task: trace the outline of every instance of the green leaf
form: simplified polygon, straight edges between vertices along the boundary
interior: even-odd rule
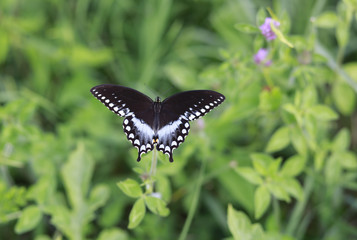
[[[317,171],[320,171],[321,170],[324,163],[324,161],[327,155],[327,152],[324,150],[321,150],[317,151],[314,157],[314,166]]]
[[[98,185],[94,187],[92,191],[90,193],[89,201],[89,205],[92,211],[94,211],[105,204],[109,198],[110,192],[109,188],[106,185],[102,184],[103,185]]]
[[[345,128],[343,129],[341,129],[335,137],[332,143],[332,150],[335,151],[342,151],[347,150],[350,144],[350,138],[351,140],[350,132]]]
[[[301,155],[307,155],[308,151],[308,149],[306,141],[302,133],[298,127],[299,126],[295,126],[290,128],[290,136],[292,144],[297,152]]]
[[[284,126],[280,128],[273,134],[268,143],[266,149],[267,152],[273,152],[278,151],[283,149],[290,143],[289,128],[290,127]]]
[[[355,153],[350,151],[344,151],[346,152],[337,153],[339,154],[335,157],[339,158],[339,159],[341,166],[348,170],[355,170],[357,167],[357,158]]]
[[[325,121],[329,121],[334,120],[338,118],[338,115],[329,107],[325,105],[316,105],[310,108],[309,107],[309,112],[318,119]]]
[[[268,176],[272,177],[276,176],[279,169],[281,165],[282,159],[280,156],[279,158],[271,162],[269,166],[268,165],[268,170],[267,172]]]
[[[156,197],[150,196],[146,196],[145,199],[146,205],[149,209],[152,212],[161,216],[165,216],[164,217],[168,216],[170,212],[166,205],[165,201]]]
[[[258,173],[251,168],[247,167],[241,167],[235,170],[239,174],[248,181],[253,184],[261,184],[263,183],[263,179],[260,177]]]
[[[280,106],[282,101],[282,93],[279,87],[273,87],[270,89],[261,91],[260,95],[259,96],[259,107],[261,110],[268,111],[273,111],[277,110]]]
[[[318,97],[317,94],[316,89],[314,85],[311,84],[304,88],[302,95],[303,107],[310,107],[316,104],[317,102]]]
[[[143,193],[141,188],[139,184],[139,183],[132,179],[129,179],[129,178],[124,181],[117,183],[117,185],[123,192],[125,194],[130,197],[136,198],[140,197]]]
[[[335,13],[330,11],[326,11],[319,16],[314,19],[313,24],[319,27],[324,28],[334,28],[336,27],[338,22],[338,18],[336,14]]]
[[[237,211],[233,208],[231,204],[228,205],[227,221],[229,229],[232,234],[234,238],[234,240],[261,240],[265,239],[264,233],[260,225],[256,224],[252,225],[249,219],[244,213]]]
[[[70,156],[68,161],[66,162],[61,170],[61,174],[63,179],[65,188],[72,207],[75,208],[79,208],[83,205],[84,199],[87,194],[89,186],[91,176],[93,171],[94,163],[92,159],[86,152],[83,143],[80,143]]]
[[[338,81],[333,87],[332,91],[332,95],[334,100],[334,102],[337,108],[342,114],[346,116],[350,116],[354,111],[356,108],[356,94],[354,90],[346,83],[341,81]]]
[[[274,195],[277,199],[287,201],[285,202],[290,202],[290,198],[288,192],[279,184],[281,183],[270,183],[266,185],[273,196]],[[283,179],[280,181],[284,181]]]
[[[106,229],[102,231],[98,237],[98,240],[129,240],[129,237],[127,233],[121,229],[117,228],[113,228],[109,229]]]
[[[284,181],[281,182],[282,187],[291,195],[297,199],[297,200],[301,200],[303,199],[303,195],[304,193],[302,188],[300,184],[296,179],[292,178],[284,178]]]
[[[267,170],[269,166],[274,160],[272,157],[266,154],[255,153],[250,155],[251,158],[253,163],[254,169],[262,175],[266,175],[267,174]]]
[[[260,32],[259,28],[258,28],[255,26],[250,24],[238,23],[239,24],[235,24],[234,27],[238,30],[244,33],[258,33]]]
[[[294,177],[300,174],[304,169],[306,161],[306,158],[300,155],[295,155],[287,159],[282,168],[280,172],[281,175],[285,177]]]
[[[276,35],[279,40],[283,43],[287,45],[288,47],[293,48],[294,48],[293,44],[289,41],[287,39],[281,31],[275,26],[273,22],[270,22],[270,26],[272,30]]]
[[[269,191],[265,185],[261,185],[256,189],[254,197],[255,213],[255,218],[258,219],[264,214],[270,204],[271,200],[271,196]]]
[[[42,214],[40,210],[37,206],[32,205],[27,207],[23,210],[21,215],[15,226],[15,231],[17,234],[21,234],[31,230],[35,228],[38,224],[42,217]]]
[[[134,204],[129,215],[129,223],[128,228],[131,229],[135,228],[136,227],[140,224],[144,217],[146,212],[145,203],[143,198],[139,198]]]

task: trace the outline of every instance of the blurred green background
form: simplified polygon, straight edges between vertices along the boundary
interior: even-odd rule
[[[357,239],[357,115],[356,111],[357,71],[357,35],[356,20],[357,0],[307,0],[211,0],[180,1],[164,0],[139,1],[131,0],[83,0],[71,1],[49,0],[0,0],[0,239],[68,239],[72,240],[87,239],[293,239]],[[109,111],[89,93],[90,87],[104,83],[117,84],[137,89],[151,97],[165,98],[177,92],[195,89],[210,89],[225,94],[226,101],[202,119],[192,123],[189,137],[174,153],[174,163],[169,163],[167,156],[158,153],[159,160],[155,177],[149,176],[152,153],[144,155],[141,162],[136,163],[137,151],[126,139],[122,129],[122,119]],[[258,28],[268,16],[281,23],[275,31],[278,37],[270,42],[266,40]],[[270,66],[254,62],[254,56],[260,48],[268,49]],[[155,181],[155,189],[148,188]]]

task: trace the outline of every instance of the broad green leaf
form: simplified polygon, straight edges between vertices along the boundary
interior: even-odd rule
[[[92,211],[94,211],[98,209],[98,208],[102,206],[106,203],[108,199],[110,194],[110,190],[109,189],[106,185],[102,184],[103,185],[98,185],[94,187],[90,193],[89,201],[89,205]]]
[[[129,179],[129,178],[124,181],[119,182],[117,185],[123,192],[125,194],[130,197],[137,198],[141,196],[142,194],[142,190],[139,184],[139,183],[132,179]]]
[[[269,191],[265,185],[261,185],[256,189],[254,197],[255,213],[255,218],[258,219],[264,214],[270,204],[271,200],[271,196]]]
[[[308,149],[306,141],[300,129],[296,126],[290,128],[290,139],[295,150],[301,155],[307,155],[308,151]]]
[[[136,227],[140,224],[144,217],[146,212],[145,203],[143,198],[139,198],[134,204],[129,215],[129,223],[128,228],[131,229],[135,228]]]
[[[346,169],[351,170],[355,170],[357,167],[357,157],[355,153],[350,151],[346,151],[344,152],[338,153],[336,157],[339,158],[340,164]]]
[[[146,205],[149,209],[152,212],[161,216],[165,216],[164,217],[168,216],[170,212],[166,205],[165,201],[156,197],[150,196],[146,196],[145,199]]]
[[[299,155],[295,155],[286,160],[280,172],[281,175],[287,177],[294,177],[298,175],[304,170],[306,159],[305,157]]]
[[[247,167],[241,167],[235,170],[239,174],[248,181],[253,184],[262,184],[263,182],[263,180],[256,171],[251,168]]]
[[[310,108],[309,107],[309,112],[318,119],[326,121],[329,121],[337,119],[338,115],[329,107],[325,105],[316,105]]]
[[[41,219],[42,218],[42,214],[40,210],[37,206],[32,205],[27,207],[23,210],[21,215],[15,226],[15,230],[17,234],[21,234],[31,230],[35,228]]]
[[[331,156],[327,158],[325,168],[325,172],[324,172],[327,184],[331,185],[334,184],[338,183],[340,180],[342,172],[340,160],[336,154],[332,154]]]
[[[267,186],[272,195],[274,195],[277,199],[287,201],[285,202],[290,202],[290,198],[288,192],[279,184],[281,183],[273,183],[275,182],[267,184]],[[281,181],[284,181],[282,178]]]
[[[270,156],[266,154],[254,153],[249,156],[252,158],[254,169],[262,175],[266,175],[267,173],[268,166],[275,160]]]
[[[321,150],[317,151],[314,157],[314,166],[317,171],[320,171],[321,170],[325,160],[327,153],[325,150]]]
[[[284,126],[280,128],[273,134],[268,143],[266,149],[267,152],[273,152],[281,150],[285,148],[290,142],[289,127],[285,126]]]
[[[252,225],[249,219],[244,213],[237,211],[233,208],[231,204],[228,205],[227,221],[229,229],[233,236],[234,240],[261,240],[265,239],[264,237],[264,233],[260,225],[256,224]]]
[[[98,238],[98,240],[128,240],[129,238],[128,234],[126,232],[121,229],[117,228],[112,228],[110,229],[106,229],[101,232]]]
[[[258,33],[260,32],[259,28],[258,28],[255,26],[250,24],[238,23],[239,24],[235,24],[234,27],[238,30],[244,33]]]
[[[298,200],[302,200],[303,198],[303,190],[299,182],[293,178],[285,178],[284,181],[281,182],[282,187],[292,196],[296,198]]]
[[[272,161],[268,167],[267,172],[268,176],[272,177],[276,176],[278,172],[281,165],[282,159],[281,157],[277,158],[276,160]]]
[[[334,28],[336,27],[338,22],[338,18],[336,14],[335,13],[330,11],[326,11],[319,16],[314,19],[313,24],[319,27],[324,28]]]
[[[343,115],[347,116],[351,115],[356,108],[356,94],[354,90],[346,83],[341,81],[338,81],[333,87],[332,91],[332,95],[334,100],[334,102],[337,108]]]
[[[310,107],[316,104],[317,102],[318,97],[317,94],[316,89],[314,85],[310,84],[303,90],[302,95],[303,107]]]
[[[347,150],[350,144],[350,138],[351,140],[350,132],[345,128],[343,129],[341,129],[335,137],[332,143],[332,150],[335,151],[342,151]]]
[[[280,88],[276,87],[272,87],[271,89],[261,91],[260,95],[259,96],[259,107],[261,110],[268,111],[273,111],[277,110],[280,106],[282,101],[282,94]]]
[[[84,199],[87,194],[91,177],[92,175],[94,164],[92,159],[86,152],[83,143],[80,143],[70,156],[68,161],[66,162],[61,170],[62,179],[63,179],[67,194],[71,204],[72,208],[79,208],[83,205]]]

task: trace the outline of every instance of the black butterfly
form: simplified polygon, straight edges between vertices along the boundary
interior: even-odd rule
[[[138,149],[138,157],[137,161],[141,161],[141,155],[150,151],[155,147],[164,154],[168,154],[170,162],[173,162],[172,153],[185,139],[188,134],[190,127],[189,122],[203,116],[208,112],[223,102],[225,99],[224,95],[214,91],[204,90],[189,91],[178,93],[168,98],[161,102],[158,96],[154,102],[152,99],[140,92],[130,88],[116,85],[104,84],[92,88],[90,92],[113,112],[120,116],[125,118],[123,122],[123,128],[128,140]]]

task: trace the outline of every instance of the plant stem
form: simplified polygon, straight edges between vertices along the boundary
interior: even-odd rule
[[[194,194],[192,202],[183,228],[180,234],[179,240],[183,240],[187,239],[187,235],[194,216],[195,212],[197,208],[200,192],[201,187],[203,182],[205,167],[206,169],[206,162],[207,161],[203,160],[201,166],[200,171],[197,182],[196,187],[194,191]]]
[[[294,236],[294,233],[298,227],[299,223],[301,222],[302,216],[313,189],[314,182],[314,178],[312,174],[308,174],[307,176],[306,183],[304,187],[304,195],[302,200],[298,202],[296,206],[294,207],[292,215],[286,229],[286,234],[291,235],[289,236]]]
[[[280,207],[278,201],[274,196],[273,198],[273,211],[275,220],[279,230],[280,232],[281,226],[281,220]]]

